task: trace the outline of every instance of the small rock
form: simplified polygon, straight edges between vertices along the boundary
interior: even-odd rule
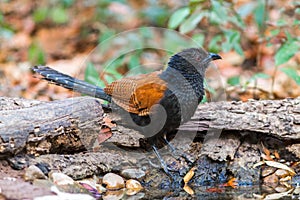
[[[264,178],[263,181],[264,183],[274,185],[272,184],[277,184],[278,182],[278,178],[275,174],[271,174],[271,175]]]
[[[103,200],[118,200],[123,198],[125,194],[125,190],[124,188],[120,190],[111,191],[113,190],[109,191],[107,191],[103,197]]]
[[[283,178],[281,178],[280,177],[279,182],[283,183],[284,182],[288,182],[292,180],[291,176],[287,176]]]
[[[262,177],[265,177],[270,175],[274,173],[276,169],[277,168],[271,167],[265,167],[262,171]]]
[[[39,187],[50,188],[54,185],[49,179],[45,180],[47,179],[36,179],[31,183],[34,185]]]
[[[144,177],[145,176],[145,172],[141,169],[136,169],[132,168],[134,169],[125,169],[121,171],[121,175],[126,178],[129,179],[139,179]]]
[[[127,180],[126,183],[126,187],[127,189],[126,194],[130,196],[134,195],[139,192],[139,191],[143,189],[142,185],[140,184],[141,183],[133,179],[129,179],[131,180]]]
[[[125,187],[124,180],[122,177],[116,174],[112,173],[108,173],[105,175],[104,176],[102,181],[105,185],[106,183],[106,189],[113,190],[120,189]]]
[[[57,187],[56,186],[52,186],[51,189],[52,192],[57,194],[56,195],[55,197],[54,195],[48,196],[43,196],[34,198],[34,200],[77,200],[81,199],[88,200],[95,200],[95,198],[88,194],[72,193],[67,193],[59,191]]]
[[[32,165],[28,167],[25,171],[24,177],[25,181],[32,181],[36,179],[45,179],[47,178],[39,168],[34,165]]]
[[[293,194],[298,195],[300,194],[300,186],[296,186],[295,190],[294,190]]]
[[[285,187],[281,185],[280,185],[276,187],[275,190],[276,192],[280,193],[288,191],[288,188]]]
[[[106,192],[106,187],[105,189],[102,185],[98,184],[96,180],[91,178],[89,179],[84,179],[77,182],[85,188],[89,190],[90,190],[89,187],[91,187],[97,190],[98,193],[101,194],[105,192]]]
[[[62,173],[58,172],[55,172],[51,173],[50,171],[49,176],[50,178],[54,184],[59,185],[63,185],[74,184],[74,180],[70,177]]]
[[[128,189],[130,190],[126,190],[126,195],[131,196],[132,196],[138,193],[139,192],[134,190]]]
[[[281,169],[277,169],[279,170],[276,170],[275,174],[280,178],[285,178],[283,177],[289,176],[289,172],[285,170]]]

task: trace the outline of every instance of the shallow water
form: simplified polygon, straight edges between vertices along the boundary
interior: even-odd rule
[[[228,187],[203,187],[193,188],[194,194],[189,194],[183,190],[176,192],[165,192],[156,190],[154,191],[145,191],[144,195],[140,195],[136,196],[137,198],[132,199],[164,199],[169,200],[178,199],[210,199],[215,200],[250,199],[300,199],[299,193],[300,191],[300,187],[286,188],[286,191],[276,192],[275,190],[265,186],[259,185],[257,186],[240,186],[236,188]]]

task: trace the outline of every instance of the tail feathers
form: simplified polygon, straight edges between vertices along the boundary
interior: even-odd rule
[[[43,76],[42,80],[43,79],[46,80],[51,83],[58,85],[71,90],[84,94],[98,98],[111,102],[111,96],[107,95],[102,88],[99,87],[78,79],[76,79],[70,76],[59,72],[49,67],[45,66],[35,66],[31,69],[35,72]]]

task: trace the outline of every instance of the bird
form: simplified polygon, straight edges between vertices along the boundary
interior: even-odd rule
[[[120,114],[122,123],[141,132],[145,137],[140,139],[140,146],[147,151],[153,150],[159,160],[164,171],[169,174],[167,166],[157,150],[169,144],[170,140],[176,135],[177,129],[181,124],[187,122],[193,115],[198,105],[205,95],[204,82],[205,72],[211,62],[214,60],[222,59],[220,55],[208,52],[201,48],[187,48],[171,56],[164,70],[157,71],[146,74],[142,74],[128,77],[124,77],[109,84],[104,88],[99,87],[57,71],[49,67],[42,65],[32,67],[33,72],[41,75],[43,79],[52,83],[77,92],[99,98],[108,102],[112,111]]]

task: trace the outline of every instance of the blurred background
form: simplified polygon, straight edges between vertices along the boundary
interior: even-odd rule
[[[0,96],[21,97],[32,99],[48,100],[61,99],[78,95],[59,87],[51,85],[34,77],[30,70],[31,65],[45,64],[63,72],[102,86],[127,74],[142,73],[141,71],[136,72],[135,67],[141,65],[151,66],[152,70],[156,70],[164,66],[149,65],[149,63],[166,63],[172,52],[166,52],[159,50],[139,50],[129,56],[121,56],[115,59],[108,73],[100,73],[108,57],[119,50],[113,45],[97,46],[118,33],[142,27],[158,27],[176,31],[180,34],[185,35],[207,50],[221,55],[224,59],[214,62],[218,75],[213,74],[208,77],[218,79],[218,84],[207,86],[208,96],[215,94],[220,86],[227,100],[268,99],[277,99],[289,97],[296,97],[300,95],[300,2],[296,0],[230,0],[226,1],[220,0],[123,0],[42,0],[38,1],[26,0],[1,0],[0,7]],[[156,44],[185,46],[185,41],[180,37],[173,36],[163,37],[160,33],[143,31],[138,33],[119,35],[118,40],[122,45],[122,39],[138,46],[144,43],[136,34],[143,34],[147,40]],[[93,51],[96,47],[100,48],[99,53]],[[86,62],[87,57],[91,58],[91,62]]]

